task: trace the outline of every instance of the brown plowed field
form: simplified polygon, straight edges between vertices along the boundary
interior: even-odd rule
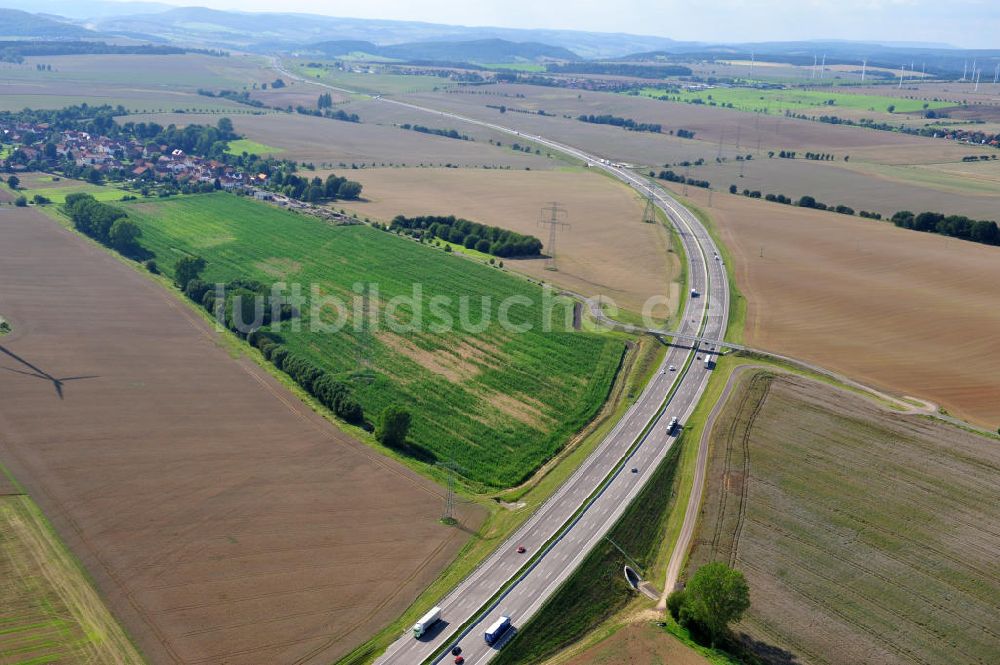
[[[710,665],[710,661],[682,643],[677,639],[651,622],[642,622],[627,625],[610,636],[570,658],[557,657],[549,663],[565,665]]]
[[[711,215],[733,257],[736,281],[748,303],[745,341],[752,346],[807,360],[892,392],[924,398],[942,405],[949,413],[995,430],[1000,423],[1000,313],[995,286],[1000,282],[1000,248],[897,228],[893,224],[715,193],[711,209],[703,193],[691,191],[691,198]]]
[[[757,372],[743,375],[712,430],[706,494],[688,570],[718,559],[744,572],[750,588],[752,606],[737,629],[765,662],[840,665],[863,663],[945,665],[958,663],[989,665],[1000,660],[1000,574],[996,554],[1000,546],[1000,519],[995,508],[1000,501],[1000,444],[921,417],[894,414],[859,396],[801,377]]]
[[[150,660],[156,663],[329,663],[397,616],[456,553],[466,532],[438,524],[443,491],[335,429],[252,362],[231,357],[211,329],[155,283],[36,212],[6,207],[0,211],[0,309],[15,331],[0,340],[0,458],[24,485],[92,576],[110,607]],[[474,529],[483,515],[466,509],[461,520]]]

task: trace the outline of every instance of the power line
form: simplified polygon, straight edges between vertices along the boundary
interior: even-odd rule
[[[542,208],[540,218],[538,224],[549,228],[549,240],[548,244],[545,248],[548,254],[546,269],[554,271],[558,269],[556,266],[556,240],[557,230],[562,227],[566,228],[571,227],[569,223],[564,221],[567,215],[567,211],[559,206],[558,202],[553,202],[548,206]]]
[[[646,198],[646,202],[642,220],[644,223],[657,224],[656,208],[653,187],[651,183],[648,187],[648,192]]]

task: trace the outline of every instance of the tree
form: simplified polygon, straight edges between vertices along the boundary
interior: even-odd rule
[[[25,196],[21,195],[16,198],[14,202],[15,206],[20,207],[25,207],[28,205],[28,201]]]
[[[174,265],[175,274],[175,282],[181,289],[185,289],[190,280],[198,278],[207,265],[205,259],[199,256],[188,256],[180,258]]]
[[[362,186],[360,183],[353,181],[346,181],[340,184],[336,197],[347,200],[357,200],[362,190]]]
[[[7,181],[8,186],[13,190],[17,190],[20,185],[20,181],[18,177],[14,175],[10,175]]]
[[[721,562],[713,562],[698,569],[685,589],[681,612],[681,617],[687,616],[697,621],[705,627],[711,638],[713,646],[724,636],[730,623],[738,621],[750,605],[749,589],[743,574]]]
[[[109,239],[113,247],[123,254],[128,254],[133,252],[140,246],[138,241],[142,234],[142,230],[136,223],[123,217],[114,221],[109,232]]]
[[[376,439],[388,447],[400,447],[405,443],[411,422],[411,416],[409,412],[397,406],[389,406],[382,412],[379,424],[376,431]]]

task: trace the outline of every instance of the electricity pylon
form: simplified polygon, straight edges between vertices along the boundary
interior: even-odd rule
[[[548,244],[545,248],[548,254],[546,269],[556,271],[556,236],[558,228],[563,227],[570,227],[569,223],[564,221],[567,215],[566,210],[560,207],[557,202],[552,202],[549,206],[542,208],[538,226],[547,226],[549,229],[549,240]]]

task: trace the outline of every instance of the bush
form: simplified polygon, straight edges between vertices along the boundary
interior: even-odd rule
[[[280,346],[271,352],[270,358],[271,362],[279,369],[284,369],[285,360],[288,358],[289,352],[287,348],[283,346]]]
[[[185,289],[189,281],[198,278],[207,265],[205,259],[199,256],[187,256],[179,259],[175,264],[175,282],[179,288]]]
[[[377,440],[388,447],[399,447],[404,446],[411,422],[411,416],[409,412],[397,406],[389,406],[382,413],[376,433]]]
[[[144,267],[152,274],[161,274],[157,264],[155,260],[149,259],[143,263]]]
[[[193,301],[204,305],[205,298],[205,294],[211,291],[211,285],[199,279],[195,278],[188,281],[188,282],[184,290],[186,296]]]
[[[713,562],[703,566],[696,571],[680,597],[674,599],[678,614],[678,622],[690,628],[697,627],[705,631],[714,647],[727,633],[729,624],[738,621],[750,605],[748,586],[742,573],[721,562]]]
[[[677,590],[670,594],[667,599],[667,607],[671,615],[675,621],[680,621],[681,611],[686,599],[686,595],[684,590]]]

